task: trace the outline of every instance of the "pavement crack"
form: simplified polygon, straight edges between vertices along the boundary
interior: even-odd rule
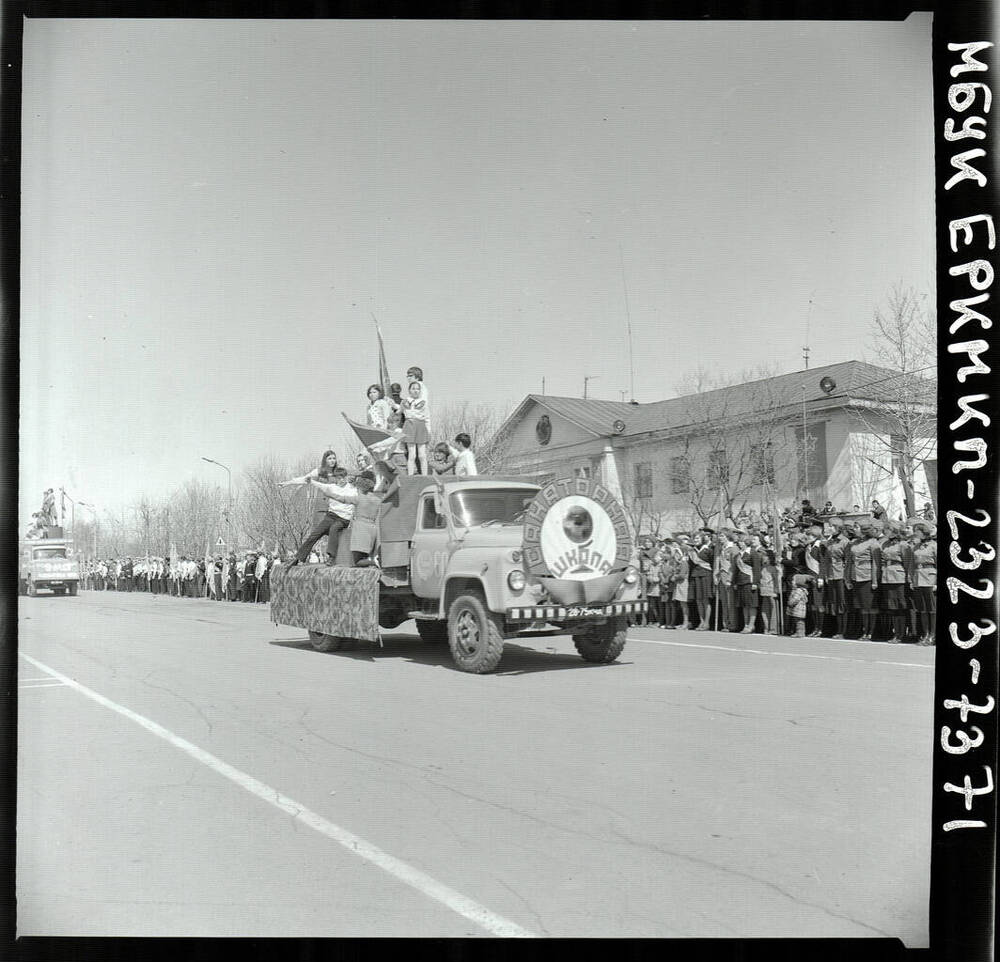
[[[540,915],[522,894],[502,879],[495,877],[495,881],[514,896],[525,908],[535,921],[535,926],[544,936],[549,937],[550,933],[544,924]]]
[[[179,693],[173,689],[167,686],[155,684],[149,680],[152,675],[156,673],[159,669],[153,668],[137,681],[146,686],[166,693],[191,706],[202,720],[208,730],[209,735],[213,734],[213,726],[211,722],[208,718],[199,704]]]
[[[835,911],[823,905],[802,898],[784,889],[776,883],[758,876],[719,864],[710,860],[668,849],[648,841],[638,841],[610,825],[608,830],[622,842],[635,847],[652,851],[671,858],[675,858],[715,870],[733,876],[749,880],[761,885],[798,904],[816,909],[831,917],[850,922],[884,937],[894,937],[892,933],[887,932],[850,916]]]

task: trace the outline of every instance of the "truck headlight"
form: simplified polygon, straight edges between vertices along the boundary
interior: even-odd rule
[[[507,575],[507,582],[512,591],[519,592],[524,589],[526,582],[524,572],[519,569],[514,569]]]
[[[637,569],[633,566],[629,566],[626,570],[623,581],[628,584],[634,584],[638,581],[639,573]]]

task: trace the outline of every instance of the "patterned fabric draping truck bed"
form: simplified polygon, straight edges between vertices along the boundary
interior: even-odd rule
[[[380,570],[376,567],[356,568],[319,564],[277,568],[272,574],[271,618],[274,623],[293,626],[337,636],[372,641],[378,640],[378,607]]]

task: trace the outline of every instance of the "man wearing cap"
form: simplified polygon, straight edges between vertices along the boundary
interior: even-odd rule
[[[848,556],[848,566],[845,572],[845,584],[850,584],[853,589],[852,605],[854,609],[860,612],[862,633],[859,640],[872,640],[877,612],[875,594],[879,586],[878,580],[881,567],[881,548],[877,536],[882,526],[873,521],[860,524],[858,538],[850,545]]]
[[[903,538],[903,525],[891,522],[886,525],[886,536],[881,546],[879,605],[891,618],[892,632],[888,642],[897,643],[904,640],[908,605],[908,590],[911,586],[913,565],[913,553],[911,545]]]

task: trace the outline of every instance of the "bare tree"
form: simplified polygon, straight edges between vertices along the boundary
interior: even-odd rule
[[[788,399],[775,385],[773,369],[764,366],[733,376],[719,376],[700,368],[683,377],[678,386],[686,398],[684,423],[675,457],[678,487],[686,496],[695,517],[706,527],[721,518],[736,516],[752,502],[761,500],[764,490],[799,459],[806,465],[809,456],[801,450],[811,440],[796,438],[797,416]],[[738,384],[739,391],[725,390]]]
[[[432,443],[443,440],[453,444],[455,436],[460,433],[469,433],[478,471],[482,474],[503,473],[505,465],[504,460],[509,440],[509,434],[499,431],[506,419],[507,408],[503,405],[484,401],[472,401],[464,400],[443,405],[432,410]]]
[[[204,551],[206,540],[211,541],[219,529],[222,506],[224,501],[221,489],[216,485],[210,484],[191,478],[171,494],[169,501],[171,532],[171,541],[180,553],[199,557]]]
[[[264,545],[267,550],[297,548],[310,528],[315,500],[309,497],[309,492],[297,487],[279,487],[279,482],[304,474],[314,466],[311,458],[301,458],[294,466],[273,457],[262,457],[246,468],[241,475],[235,521],[247,544],[254,546]]]
[[[851,413],[890,457],[893,469],[902,486],[906,516],[916,514],[917,472],[923,461],[933,456],[936,444],[936,320],[932,305],[927,296],[898,283],[889,291],[884,306],[874,311],[871,333],[871,349],[877,363],[900,373],[878,384],[868,386],[877,389],[878,400],[869,404],[857,403]]]

